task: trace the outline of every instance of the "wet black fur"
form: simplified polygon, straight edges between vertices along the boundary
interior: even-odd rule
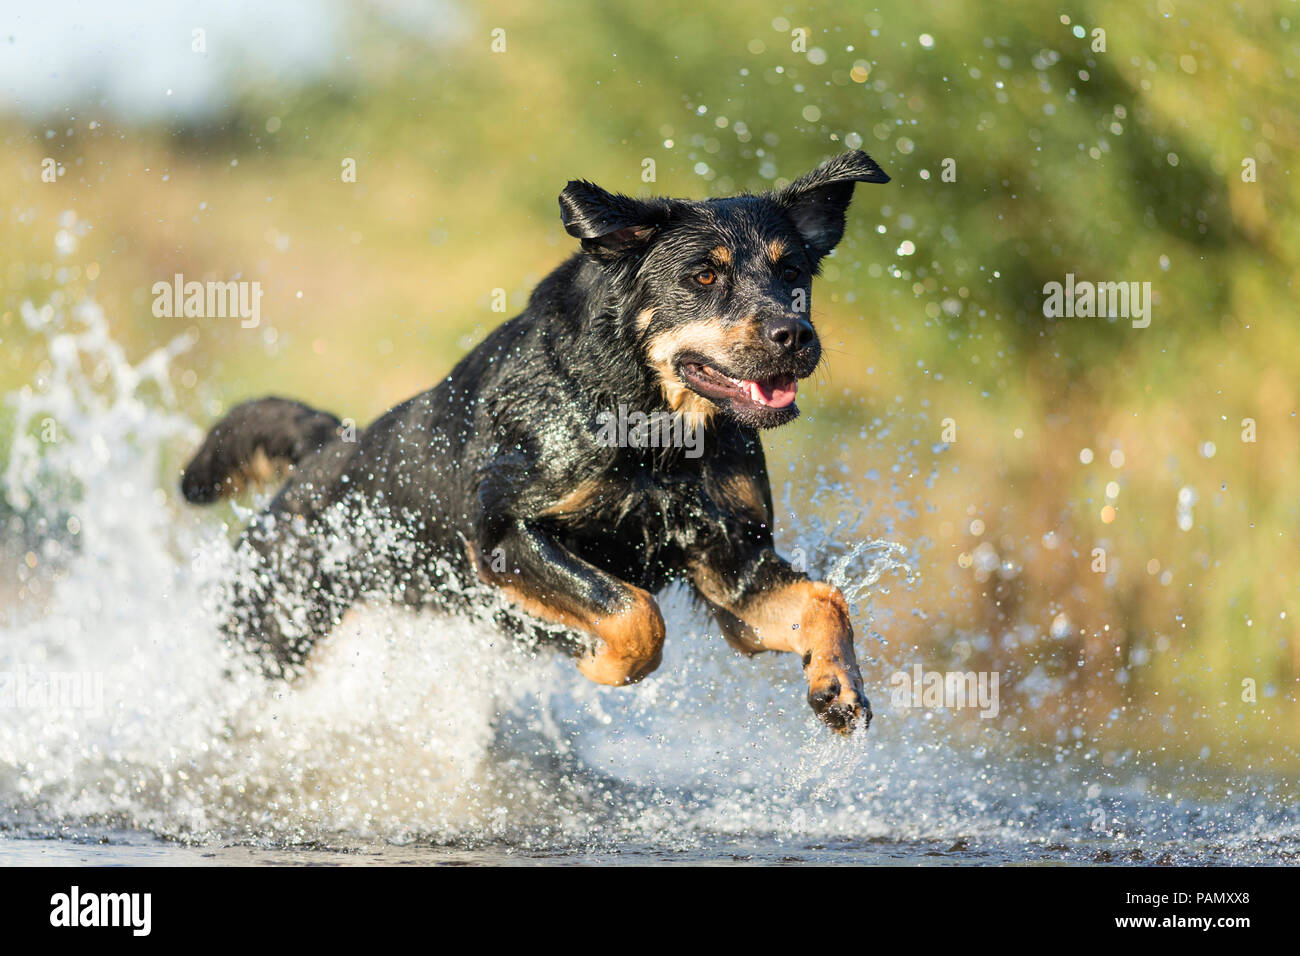
[[[297,465],[266,511],[245,532],[241,545],[260,573],[234,586],[230,632],[270,652],[268,663],[289,670],[361,595],[382,590],[419,603],[437,591],[440,562],[464,579],[510,580],[558,608],[604,614],[620,609],[630,583],[655,593],[676,577],[688,581],[704,571],[724,583],[733,602],[804,576],[773,552],[771,497],[757,428],[786,422],[796,411],[719,409],[704,432],[702,457],[688,457],[681,448],[606,447],[596,440],[600,412],[665,409],[664,394],[645,352],[656,336],[711,317],[760,337],[726,355],[702,356],[733,377],[808,376],[822,354],[814,334],[795,349],[762,338],[775,328],[809,320],[791,306],[798,288],[807,296],[821,259],[840,239],[855,182],[886,182],[887,178],[863,152],[843,153],[780,192],[703,201],[616,197],[587,182],[572,181],[559,197],[563,223],[583,248],[538,284],[524,312],[497,328],[435,387],[390,410],[351,442],[337,434],[337,419],[284,400],[267,398],[240,406],[215,427],[181,482],[190,501],[209,502],[256,446]],[[364,510],[384,512],[402,540],[382,539],[346,517]],[[353,539],[356,557],[342,563],[324,556],[338,534]],[[575,511],[556,515],[554,508],[577,488],[598,489]],[[765,252],[773,239],[784,242],[788,256],[777,266]],[[719,245],[730,249],[730,266],[718,265],[709,256]],[[716,269],[716,281],[703,286],[696,277],[705,268]],[[755,491],[749,503],[734,491],[747,480]],[[651,324],[638,329],[637,316],[653,307]]]

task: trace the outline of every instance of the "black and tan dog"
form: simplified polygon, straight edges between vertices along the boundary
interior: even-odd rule
[[[774,193],[700,201],[630,198],[575,180],[559,196],[563,224],[583,249],[540,282],[523,313],[496,329],[434,388],[392,409],[358,436],[345,435],[336,417],[278,398],[240,404],[215,426],[183,476],[183,493],[192,502],[207,503],[288,467],[286,486],[242,537],[255,571],[233,587],[230,633],[262,649],[271,668],[292,674],[311,645],[358,599],[384,590],[420,604],[436,591],[441,567],[492,585],[527,616],[574,636],[578,668],[592,681],[613,685],[636,683],[659,665],[666,627],[653,595],[674,579],[685,580],[713,613],[729,643],[743,652],[790,651],[802,657],[812,709],[830,726],[845,733],[872,718],[856,661],[848,607],[840,591],[791,567],[773,548],[771,495],[758,431],[795,419],[797,382],[815,370],[823,353],[808,312],[811,278],[842,235],[855,182],[884,183],[889,179],[865,153],[852,150]],[[644,428],[625,440],[607,441],[608,422],[629,410],[644,417],[675,416],[700,443],[647,442]]]

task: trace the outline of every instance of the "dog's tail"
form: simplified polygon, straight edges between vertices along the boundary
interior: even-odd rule
[[[334,416],[291,400],[269,397],[242,403],[234,408],[214,426],[184,472],[180,486],[184,497],[194,504],[208,504],[237,493],[250,484],[263,485],[281,476],[292,466],[320,450],[338,435],[341,422]]]

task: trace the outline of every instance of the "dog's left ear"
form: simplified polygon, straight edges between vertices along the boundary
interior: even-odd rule
[[[581,240],[584,251],[604,257],[612,257],[634,249],[644,244],[666,217],[666,210],[658,204],[608,192],[592,183],[580,179],[568,183],[559,196],[562,223],[569,234]]]
[[[885,183],[891,180],[866,153],[860,150],[853,150],[832,158],[813,171],[773,194],[772,198],[788,212],[814,260],[819,260],[834,248],[843,236],[847,211],[856,182]]]

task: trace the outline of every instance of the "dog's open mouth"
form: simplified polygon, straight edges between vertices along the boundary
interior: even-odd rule
[[[796,377],[788,374],[752,379],[734,377],[702,361],[691,359],[679,364],[679,373],[683,381],[695,392],[730,409],[736,416],[749,423],[763,426],[778,424],[791,418],[798,413],[795,402],[798,385]]]
[[[714,400],[737,402],[758,407],[782,409],[794,404],[797,390],[797,380],[791,375],[774,376],[766,379],[744,379],[734,378],[708,365],[700,363],[689,362],[682,365],[681,370],[686,381],[693,389]]]

